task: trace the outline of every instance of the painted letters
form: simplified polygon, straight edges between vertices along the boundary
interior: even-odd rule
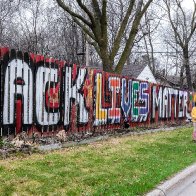
[[[3,114],[3,124],[6,125],[10,124],[14,124],[15,118],[16,101],[17,99],[21,99],[23,103],[23,124],[32,124],[33,118],[33,79],[32,72],[27,63],[19,59],[14,59],[9,62],[9,63],[6,69],[5,77],[4,92]]]
[[[112,106],[113,107],[109,108],[108,113],[108,118],[111,122],[111,124],[118,123],[120,123],[120,118],[121,112],[120,108],[118,108],[116,107],[117,99],[117,93],[121,92],[120,91],[120,78],[114,77],[110,77],[109,80],[109,88],[112,93]]]
[[[102,75],[103,74],[100,73],[96,74],[96,80],[95,78],[96,84],[96,103],[95,116],[95,120],[94,125],[99,126],[97,125],[102,125],[107,123],[107,109],[103,109],[102,106]]]
[[[79,115],[79,123],[87,123],[88,121],[88,111],[86,110],[84,97],[81,92],[80,92],[85,80],[86,71],[88,70],[84,69],[78,69],[78,74],[76,79],[75,80],[74,82],[72,79],[72,68],[70,67],[66,67],[65,76],[65,87],[64,91],[65,93],[64,106],[65,106],[64,110],[68,112],[64,112],[64,124],[65,126],[69,124],[70,122],[69,115],[70,117],[71,103],[71,99],[75,99],[76,103],[80,106],[78,106],[79,110],[78,117]]]
[[[3,53],[0,48],[1,60],[1,77],[0,89],[2,93],[0,97],[1,106],[0,125],[1,130],[0,135],[8,135],[12,129],[12,133],[17,134],[23,130],[30,132],[35,129],[44,135],[43,127],[47,126],[47,134],[62,128],[70,132],[96,130],[121,128],[125,122],[132,126],[137,126],[161,121],[165,122],[189,118],[191,109],[196,99],[195,93],[149,83],[131,78],[127,78],[120,76],[89,68],[82,68],[75,65],[71,65],[52,59],[37,55],[6,50]]]
[[[121,108],[122,108],[125,119],[127,121],[129,117],[131,109],[131,102],[132,92],[131,94],[132,86],[132,80],[129,80],[128,83],[128,88],[127,86],[127,82],[125,78],[122,79],[122,83],[121,92],[122,90],[121,99]]]
[[[53,112],[47,111],[47,108],[49,108],[49,106],[46,101],[47,93],[49,97],[50,95],[50,88],[51,82],[53,85],[58,82],[57,81],[58,69],[52,69],[44,67],[39,67],[37,71],[36,80],[36,114],[38,123],[43,126],[49,125],[53,125],[57,124],[60,119],[60,114],[57,112]]]

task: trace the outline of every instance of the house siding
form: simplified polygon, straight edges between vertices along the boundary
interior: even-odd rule
[[[153,83],[157,83],[155,78],[153,74],[148,65],[147,65],[139,75],[137,78],[137,79],[142,80],[143,80]]]

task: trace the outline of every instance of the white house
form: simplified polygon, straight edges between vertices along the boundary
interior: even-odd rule
[[[127,76],[141,80],[147,81],[153,83],[155,83],[156,85],[157,82],[154,75],[153,74],[149,66],[147,65],[126,65],[123,70],[122,75]]]

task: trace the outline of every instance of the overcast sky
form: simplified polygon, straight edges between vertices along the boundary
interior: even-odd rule
[[[193,8],[194,4],[193,5],[193,0],[184,0],[183,2],[183,6],[186,6],[184,7],[191,9],[189,8]]]

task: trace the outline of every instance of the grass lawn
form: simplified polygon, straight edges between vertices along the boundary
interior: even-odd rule
[[[181,128],[171,132],[164,132],[139,136],[132,136],[117,138],[112,138],[108,140],[94,143],[78,147],[74,147],[43,154],[36,154],[23,158],[22,157],[3,160],[0,161],[0,195],[142,195],[170,176],[196,161],[196,143],[192,143],[192,128]]]

